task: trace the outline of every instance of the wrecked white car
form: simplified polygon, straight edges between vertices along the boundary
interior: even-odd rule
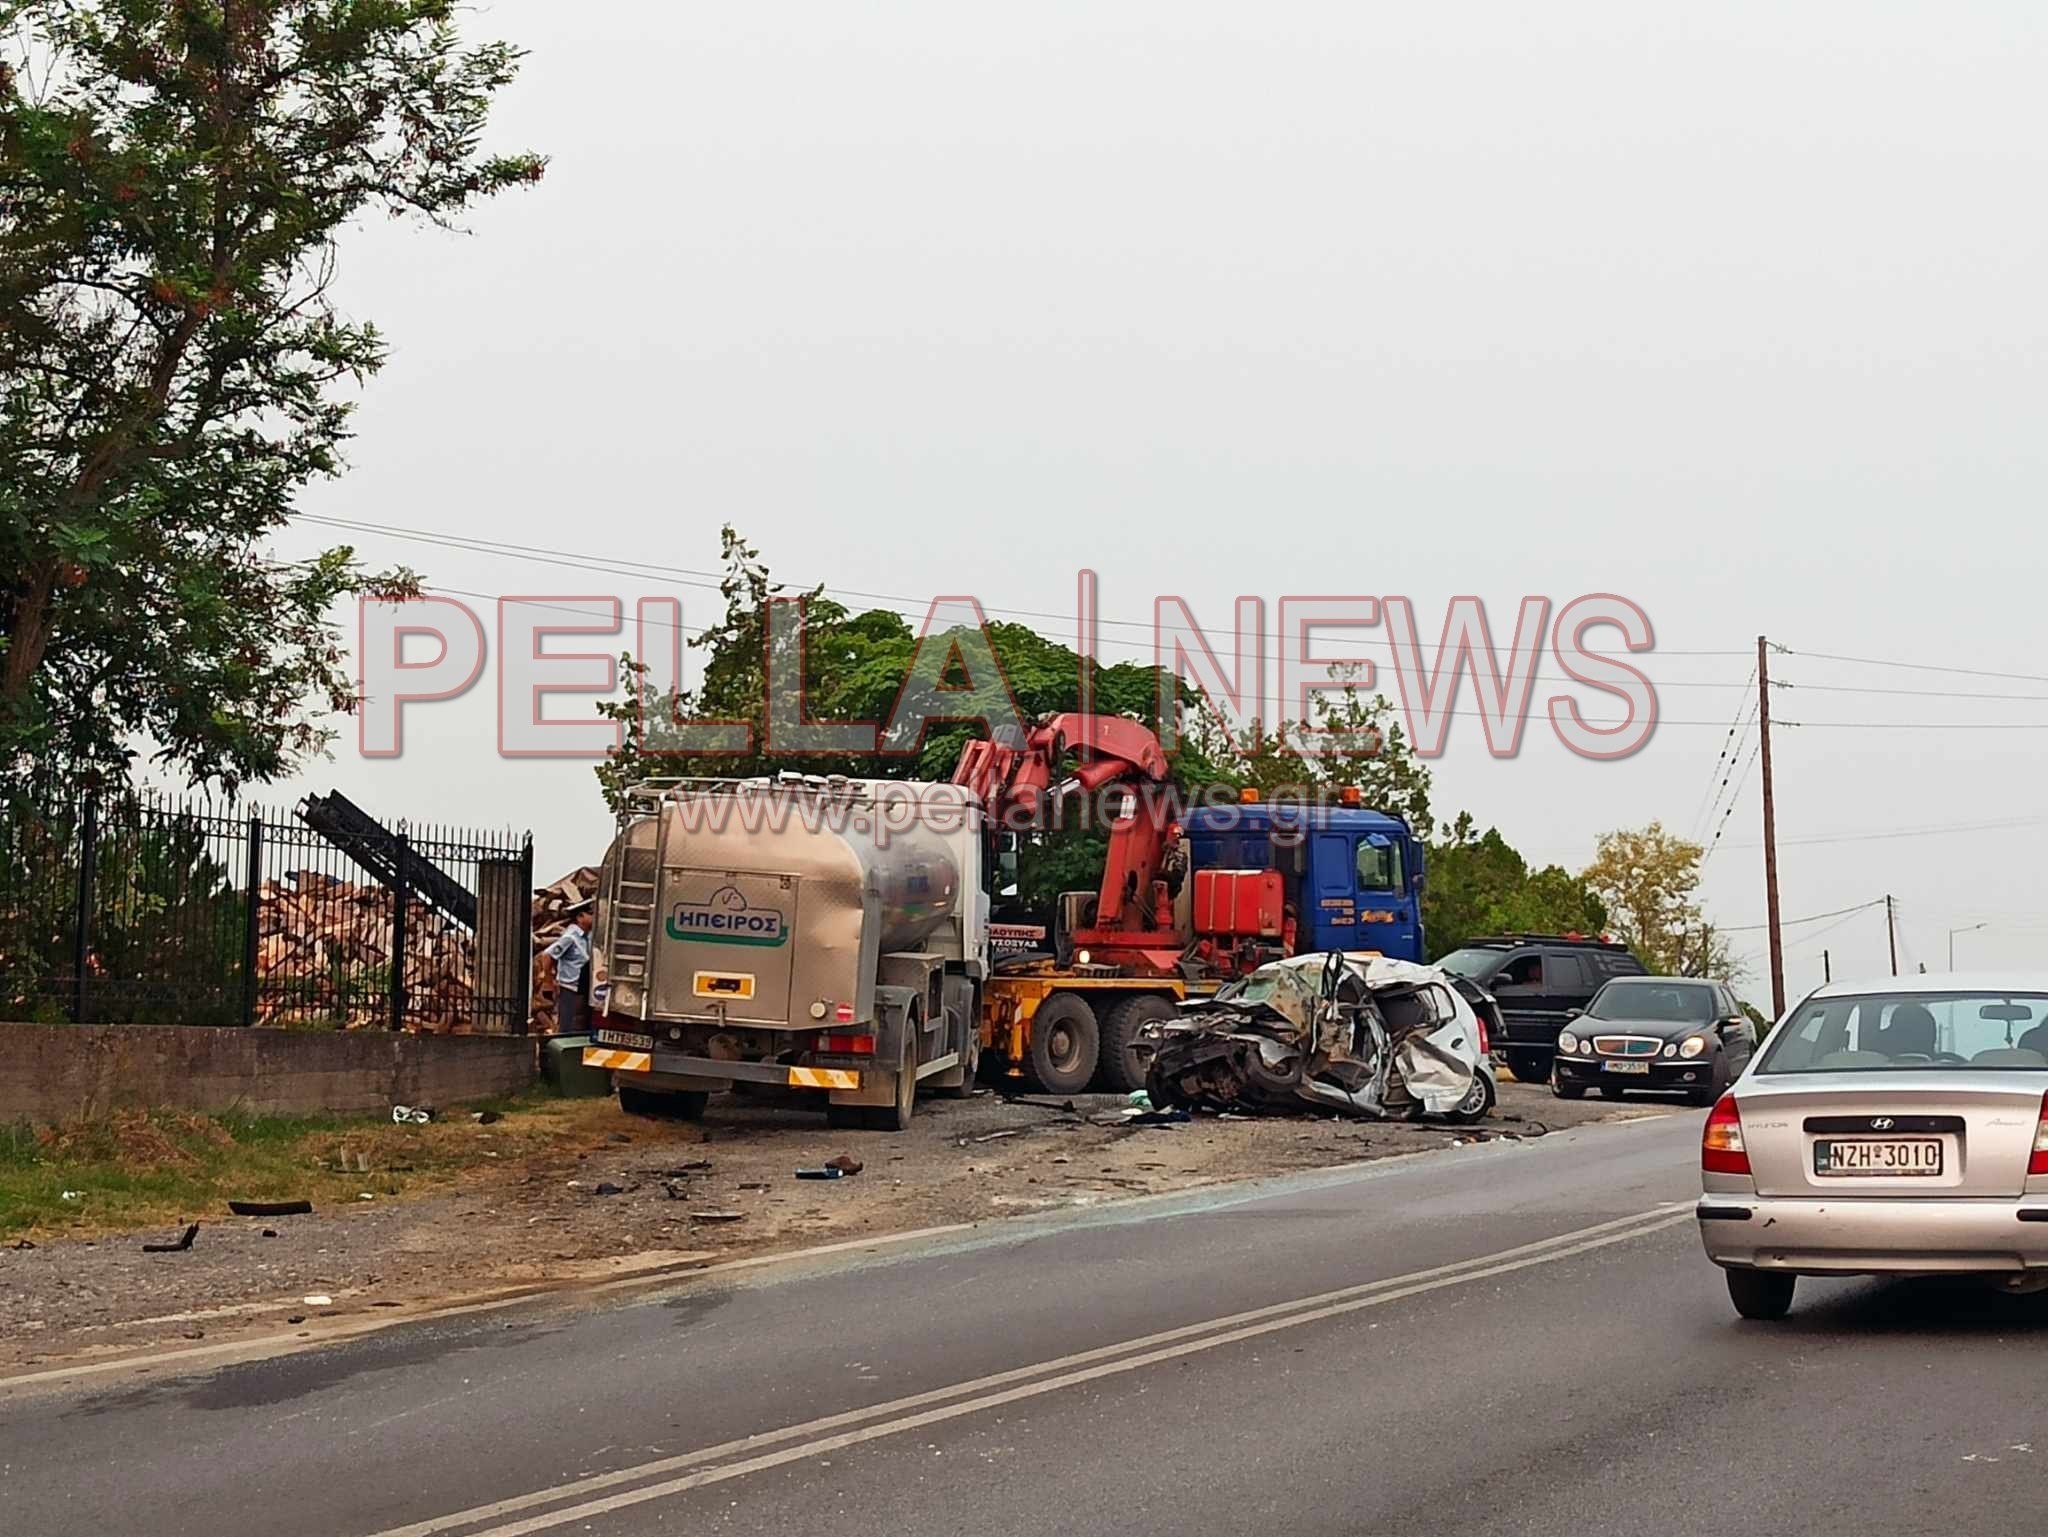
[[[1440,969],[1373,955],[1330,952],[1270,963],[1207,999],[1189,1000],[1177,1017],[1149,1028],[1155,1047],[1146,1088],[1155,1107],[1247,1111],[1301,1111],[1303,1107],[1374,1119],[1430,1114],[1464,1123],[1485,1118],[1498,1094],[1484,1024],[1454,978]],[[1476,1002],[1490,1011],[1493,1002],[1482,993]]]

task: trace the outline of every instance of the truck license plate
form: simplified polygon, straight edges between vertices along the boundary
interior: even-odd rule
[[[1942,1171],[1942,1142],[1938,1139],[1884,1139],[1818,1140],[1814,1145],[1814,1169],[1816,1176],[1839,1177],[1938,1177]]]
[[[653,1051],[655,1044],[653,1038],[648,1035],[604,1029],[599,1029],[594,1036],[599,1045],[635,1051]]]
[[[1650,1063],[1646,1061],[1616,1060],[1606,1060],[1602,1065],[1604,1072],[1626,1074],[1647,1075],[1650,1070]]]

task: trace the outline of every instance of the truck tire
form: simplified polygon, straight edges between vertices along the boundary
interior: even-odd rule
[[[979,1023],[970,1023],[967,1029],[965,1043],[961,1049],[962,1061],[958,1083],[937,1088],[933,1092],[941,1097],[952,1099],[969,1099],[974,1094],[979,1074],[980,1058]]]
[[[1108,1091],[1127,1093],[1145,1087],[1154,1047],[1139,1040],[1144,1026],[1173,1018],[1176,1011],[1171,1000],[1164,995],[1145,993],[1128,997],[1110,1006],[1101,1021],[1098,1078]]]
[[[618,1091],[620,1107],[625,1114],[654,1118],[674,1119],[691,1122],[702,1121],[706,1111],[709,1095],[702,1091],[662,1092],[621,1085]]]
[[[853,1129],[895,1133],[908,1130],[912,1122],[916,1089],[916,1045],[920,1021],[914,1012],[902,1029],[902,1044],[896,1071],[896,1090],[894,1103],[886,1106],[827,1105],[827,1125],[835,1129]]]
[[[1506,1061],[1510,1071],[1519,1082],[1531,1085],[1541,1085],[1548,1082],[1550,1061],[1548,1055],[1540,1052],[1519,1051],[1510,1049],[1505,1052]]]
[[[1055,992],[1042,1003],[1031,1020],[1027,1068],[1041,1092],[1066,1096],[1084,1091],[1097,1072],[1100,1054],[1100,1027],[1094,1011],[1086,999],[1072,992]]]

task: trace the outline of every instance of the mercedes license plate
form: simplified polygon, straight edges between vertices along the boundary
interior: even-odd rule
[[[1646,1075],[1650,1072],[1650,1063],[1646,1060],[1607,1060],[1602,1063],[1603,1071],[1611,1073]]]
[[[604,1029],[599,1029],[594,1036],[599,1045],[638,1051],[653,1051],[655,1044],[653,1038],[649,1035]]]
[[[1939,1138],[1876,1139],[1860,1138],[1852,1140],[1821,1139],[1814,1143],[1814,1171],[1817,1176],[1840,1177],[1933,1177],[1942,1174],[1943,1144]]]

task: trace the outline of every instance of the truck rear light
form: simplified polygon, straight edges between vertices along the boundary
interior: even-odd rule
[[[824,1054],[873,1056],[876,1048],[876,1037],[871,1034],[823,1034],[818,1039],[818,1051]]]
[[[1704,1129],[1702,1145],[1702,1169],[1706,1172],[1748,1175],[1752,1172],[1743,1137],[1737,1101],[1732,1093],[1724,1094],[1710,1113]]]
[[[841,1023],[849,1023],[853,1022],[855,1012],[852,1002],[839,1002],[834,1011],[835,1021]]]
[[[2042,1110],[2039,1118],[2028,1170],[2029,1176],[2048,1175],[2048,1094],[2044,1094]]]

